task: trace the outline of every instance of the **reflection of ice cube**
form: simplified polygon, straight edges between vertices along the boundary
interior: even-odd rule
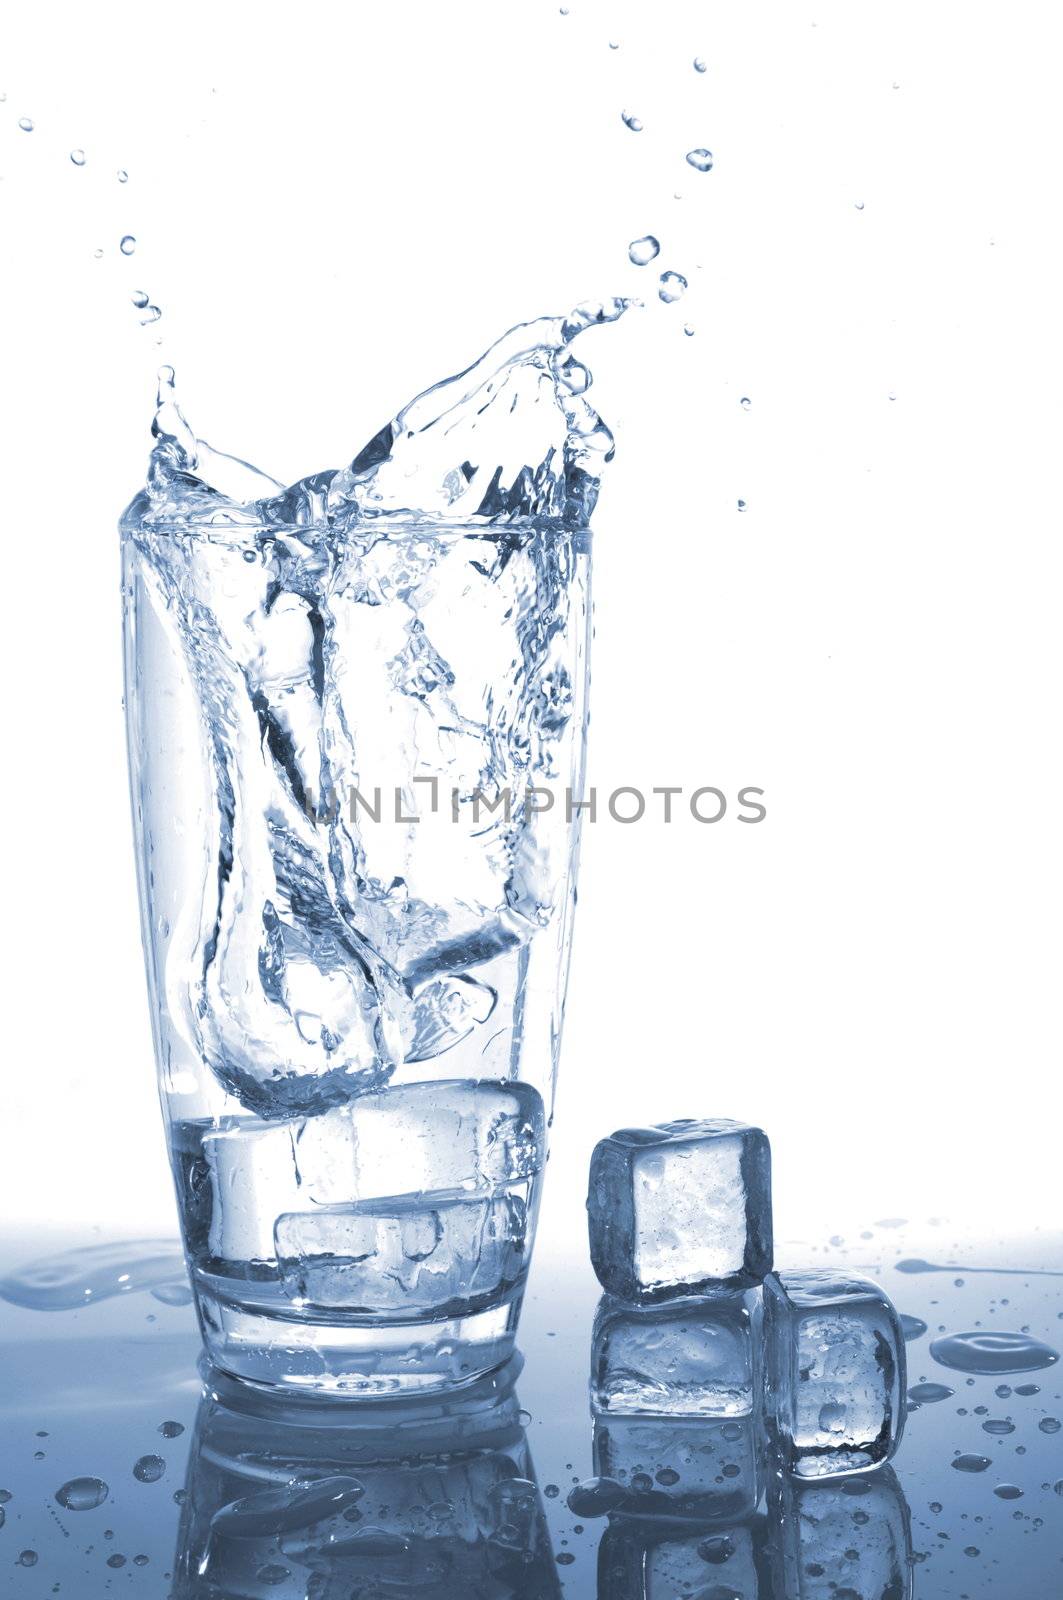
[[[662,1306],[636,1307],[605,1296],[598,1307],[592,1340],[591,1373],[592,1400],[596,1410],[614,1415],[639,1413],[727,1417],[747,1415],[756,1409],[760,1382],[760,1290],[750,1290]]]
[[[770,1277],[764,1285],[769,1419],[787,1464],[803,1477],[830,1476],[874,1467],[894,1453],[903,1430],[906,1383],[905,1345],[898,1316],[888,1296],[870,1280],[811,1270]]]
[[[273,1262],[274,1224],[278,1216],[391,1195],[400,1185],[404,1191],[464,1189],[481,1192],[535,1175],[543,1164],[546,1119],[540,1095],[527,1084],[488,1081],[450,1080],[389,1088],[316,1117],[281,1123],[246,1120],[226,1125],[180,1124],[174,1130],[174,1144],[183,1168],[182,1205],[194,1255],[198,1248],[217,1262]]]
[[[596,1416],[594,1420],[594,1467],[596,1475],[616,1480],[626,1489],[623,1511],[685,1518],[738,1520],[753,1514],[759,1502],[763,1480],[762,1445],[758,1423],[753,1418],[713,1419]]]
[[[276,1222],[276,1253],[284,1291],[298,1303],[397,1318],[464,1314],[511,1290],[524,1275],[527,1226],[527,1188],[514,1187],[484,1196],[457,1191],[409,1195],[282,1215]]]
[[[607,1527],[598,1549],[598,1600],[744,1600],[772,1600],[765,1583],[763,1518],[726,1527],[715,1526],[690,1533],[645,1522],[619,1519]]]
[[[912,1554],[909,1510],[893,1471],[888,1467],[872,1475],[826,1483],[803,1483],[780,1475],[775,1485],[773,1564],[778,1593],[790,1600],[839,1600],[848,1594],[876,1600],[909,1600],[912,1593]]]
[[[770,1153],[766,1136],[758,1129],[721,1119],[671,1122],[656,1127],[621,1130],[598,1144],[592,1156],[588,1204],[592,1263],[605,1290],[621,1298],[648,1300],[678,1293],[697,1294],[723,1285],[741,1288],[761,1280],[772,1264]]]

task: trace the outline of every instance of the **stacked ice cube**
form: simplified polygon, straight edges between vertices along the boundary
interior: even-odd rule
[[[720,1118],[625,1129],[601,1141],[592,1155],[588,1203],[592,1263],[605,1291],[592,1341],[591,1394],[596,1426],[596,1468],[626,1485],[631,1502],[651,1509],[662,1497],[726,1515],[757,1509],[768,1453],[796,1478],[837,1478],[878,1468],[896,1451],[905,1419],[905,1341],[890,1297],[867,1279],[826,1272],[772,1272],[772,1157],[763,1131]],[[686,1456],[688,1472],[676,1468],[676,1453]]]

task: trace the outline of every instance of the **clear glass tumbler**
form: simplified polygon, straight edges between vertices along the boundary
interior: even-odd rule
[[[186,1252],[207,1352],[217,1366],[248,1381],[350,1395],[447,1388],[491,1370],[510,1355],[531,1251],[558,1057],[573,906],[585,740],[590,561],[589,533],[523,525],[458,528],[419,523],[337,533],[325,527],[182,520],[140,497],[122,518],[129,754],[145,951],[162,1099]]]

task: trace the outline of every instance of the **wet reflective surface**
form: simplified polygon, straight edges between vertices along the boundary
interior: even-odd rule
[[[159,1240],[117,1251],[106,1238],[7,1242],[0,1269],[0,1591],[6,1596],[138,1596],[185,1600],[478,1600],[631,1600],[835,1600],[852,1595],[864,1600],[1033,1600],[1063,1587],[1063,1375],[1059,1364],[984,1373],[941,1364],[931,1352],[954,1335],[979,1335],[981,1348],[1063,1346],[1063,1251],[1050,1239],[1012,1247],[957,1245],[946,1230],[878,1225],[834,1245],[784,1241],[780,1258],[867,1271],[885,1286],[905,1317],[912,1414],[894,1469],[840,1482],[792,1487],[765,1473],[761,1500],[725,1492],[733,1440],[715,1444],[721,1485],[714,1485],[712,1420],[662,1432],[659,1419],[625,1418],[625,1439],[605,1445],[593,1433],[586,1392],[598,1285],[581,1259],[538,1258],[521,1327],[522,1360],[450,1399],[352,1407],[276,1404],[201,1370],[193,1312]],[[588,1485],[610,1451],[622,1458],[651,1516],[617,1516],[608,1490]],[[78,1257],[66,1257],[57,1283],[46,1259],[84,1243],[96,1247],[80,1283]]]

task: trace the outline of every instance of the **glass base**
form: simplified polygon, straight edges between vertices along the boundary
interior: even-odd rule
[[[394,1324],[358,1324],[292,1320],[221,1298],[201,1283],[196,1287],[201,1328],[209,1361],[220,1371],[251,1385],[332,1399],[378,1398],[389,1395],[410,1396],[452,1390],[475,1382],[511,1358],[522,1297],[518,1294],[497,1307],[448,1320]]]

